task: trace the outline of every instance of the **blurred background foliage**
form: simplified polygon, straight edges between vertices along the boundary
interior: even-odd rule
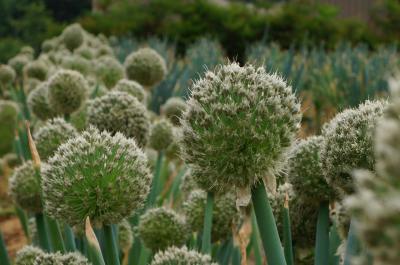
[[[84,28],[93,33],[103,33],[109,36],[133,36],[137,39],[144,39],[150,36],[154,36],[174,41],[178,55],[183,55],[189,46],[204,36],[217,40],[224,48],[228,57],[244,62],[246,47],[259,41],[263,38],[276,43],[283,48],[293,47],[297,49],[304,47],[321,46],[325,49],[335,49],[339,43],[344,41],[354,44],[361,42],[374,49],[380,44],[397,42],[400,38],[400,0],[377,0],[371,10],[371,21],[367,22],[355,19],[339,19],[339,9],[333,6],[310,0],[272,1],[232,1],[200,0],[38,0],[0,0],[0,62],[4,62],[17,53],[24,42],[39,51],[41,42],[45,39],[59,34],[65,25],[74,21],[80,22]]]

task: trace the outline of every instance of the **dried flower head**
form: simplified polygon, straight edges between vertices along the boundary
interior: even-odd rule
[[[79,109],[85,100],[89,89],[86,81],[82,75],[78,72],[70,70],[60,70],[50,77],[48,84],[48,98],[50,106],[58,113],[63,114],[69,114]]]
[[[377,120],[381,117],[387,104],[383,101],[367,101],[355,109],[348,109],[340,113],[325,126],[323,130],[323,134],[325,142],[321,151],[321,159],[323,171],[328,184],[334,189],[336,193],[343,194],[349,194],[353,192],[354,188],[351,171],[358,168],[362,168],[374,170],[375,158],[374,160],[373,135]]]
[[[82,224],[88,215],[95,225],[119,223],[124,218],[129,216],[135,211],[141,208],[146,198],[150,188],[151,176],[148,168],[145,154],[139,149],[134,141],[118,133],[113,136],[106,132],[99,132],[96,128],[92,127],[77,136],[69,140],[58,148],[54,156],[49,159],[49,166],[42,169],[42,182],[46,212],[56,219],[63,220],[70,225]]]
[[[14,202],[22,208],[30,212],[36,213],[42,211],[41,190],[40,175],[36,173],[34,165],[31,160],[24,163],[20,166],[15,169],[10,179],[9,188],[9,192]]]
[[[112,91],[105,95],[92,100],[88,107],[87,114],[87,123],[95,126],[101,130],[105,130],[113,134],[117,132],[122,132],[125,136],[134,138],[140,147],[144,147],[147,143],[150,124],[148,115],[145,106],[139,102],[136,98],[124,92]]]
[[[185,101],[181,98],[177,97],[170,97],[161,108],[163,114],[175,125],[180,125],[180,120],[183,114],[186,110],[187,109],[187,105]]]
[[[250,65],[240,67],[236,62],[216,68],[215,72],[207,72],[204,77],[193,84],[191,97],[188,101],[188,110],[184,113],[182,121],[183,133],[184,159],[192,167],[204,189],[217,191],[235,188],[246,189],[267,175],[272,177],[280,170],[295,137],[301,117],[299,105],[292,90],[281,77],[275,74],[267,74],[263,68],[257,69]]]
[[[147,211],[140,218],[138,229],[140,237],[146,246],[147,247],[154,251],[165,249],[170,246],[180,246],[184,244],[189,235],[187,225],[184,217],[175,212],[174,210],[163,207],[159,208],[154,208]]]
[[[138,82],[142,85],[148,88],[152,87],[159,82],[165,77],[167,70],[165,60],[154,50],[150,48],[142,48],[130,54],[126,59],[124,64],[125,68],[126,75],[130,80],[134,80]]]
[[[77,136],[77,131],[71,124],[67,123],[64,119],[60,118],[56,118],[46,122],[46,124],[41,127],[34,135],[35,140],[37,149],[39,153],[41,159],[46,160],[52,156],[59,146],[71,138]]]
[[[218,265],[217,263],[213,263],[210,256],[205,254],[202,254],[194,250],[188,250],[186,246],[179,248],[174,246],[166,249],[167,250],[157,252],[155,255],[153,260],[150,265],[173,265],[177,264],[182,265]]]

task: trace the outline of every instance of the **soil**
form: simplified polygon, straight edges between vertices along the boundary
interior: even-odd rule
[[[13,259],[14,258],[17,251],[27,244],[27,241],[21,226],[18,218],[14,216],[10,216],[12,217],[2,218],[0,220],[0,230],[2,231],[8,252],[11,259]]]

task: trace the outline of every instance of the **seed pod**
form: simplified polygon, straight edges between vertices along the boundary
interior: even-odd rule
[[[126,59],[124,64],[125,68],[126,75],[130,80],[134,80],[138,82],[146,88],[150,88],[164,79],[167,71],[165,60],[154,50],[150,48],[142,48],[130,54]]]
[[[147,160],[145,155],[137,146],[134,140],[125,137],[118,132],[113,136],[106,132],[99,132],[96,128],[92,127],[86,131],[62,144],[48,161],[49,166],[42,169],[42,182],[46,213],[56,219],[63,220],[71,226],[82,224],[88,215],[96,227],[105,224],[116,224],[142,207],[150,188],[151,175],[147,166]]]
[[[40,182],[40,176],[36,173],[34,165],[31,160],[23,164],[15,169],[10,179],[9,192],[14,202],[24,209],[33,213],[37,213],[42,211],[41,191]]]
[[[162,151],[167,149],[169,145],[173,142],[173,127],[169,121],[163,119],[158,121],[157,121],[152,125],[150,129],[149,144],[150,147],[157,151]]]
[[[40,84],[34,89],[29,93],[27,101],[29,107],[32,113],[38,118],[43,121],[51,118],[56,116],[55,112],[50,106],[48,100],[48,83],[44,82]]]
[[[36,146],[39,153],[41,159],[46,160],[52,156],[59,146],[71,138],[77,136],[77,131],[71,124],[67,123],[64,119],[60,118],[56,118],[46,122],[46,124],[39,129],[34,135],[34,138],[36,142]]]
[[[125,92],[137,98],[140,102],[144,104],[146,100],[146,93],[142,86],[138,82],[125,79],[120,79],[117,83],[113,89],[117,91],[120,91]]]
[[[349,109],[340,113],[325,126],[323,130],[323,134],[325,142],[321,151],[321,158],[323,171],[327,182],[337,194],[343,195],[352,193],[354,188],[351,171],[358,168],[363,168],[373,170],[375,162],[373,150],[373,134],[377,120],[382,116],[384,109],[387,104],[383,101],[367,101],[355,109]]]
[[[169,265],[173,264],[186,265],[219,265],[216,263],[212,263],[210,255],[202,254],[194,250],[188,250],[186,246],[179,248],[174,246],[162,251],[156,253],[153,260],[150,265]]]
[[[87,91],[89,90],[87,82],[81,74],[75,71],[69,70],[59,70],[49,79],[48,84],[48,98],[50,106],[58,113],[63,114],[70,114],[75,111],[78,110],[86,99],[87,95]]]
[[[250,65],[240,67],[236,62],[216,68],[215,72],[208,72],[193,85],[191,98],[187,101],[188,107],[182,118],[184,159],[190,166],[205,190],[218,192],[234,188],[246,190],[265,176],[273,177],[281,169],[299,127],[301,117],[299,105],[291,89],[281,77],[275,74],[267,74],[263,68],[257,69]]]
[[[144,147],[147,143],[150,124],[148,115],[145,106],[139,102],[136,98],[124,92],[112,91],[103,96],[95,99],[89,104],[87,112],[87,123],[95,126],[100,130],[105,130],[113,134],[120,132],[124,134],[125,136],[134,138],[140,147]]]
[[[168,99],[161,109],[163,114],[175,125],[180,125],[180,120],[183,114],[186,110],[187,106],[186,102],[182,99],[178,97],[173,97]]]
[[[145,245],[149,248],[154,251],[163,250],[170,246],[183,246],[188,236],[188,230],[186,222],[183,216],[180,215],[171,209],[163,208],[157,208],[151,209],[141,216],[140,219],[138,228],[139,234]]]

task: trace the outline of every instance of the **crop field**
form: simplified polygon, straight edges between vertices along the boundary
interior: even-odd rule
[[[234,60],[218,40],[211,37],[202,37],[187,46],[182,54],[175,40],[157,37],[140,38],[94,34],[77,22],[65,26],[59,35],[42,41],[39,50],[26,45],[0,67],[0,265],[327,265],[399,265],[400,261],[400,60],[397,44],[383,44],[373,49],[362,43],[356,45],[343,41],[331,49],[315,45],[281,47],[279,43],[263,40],[247,44],[242,59]]]

